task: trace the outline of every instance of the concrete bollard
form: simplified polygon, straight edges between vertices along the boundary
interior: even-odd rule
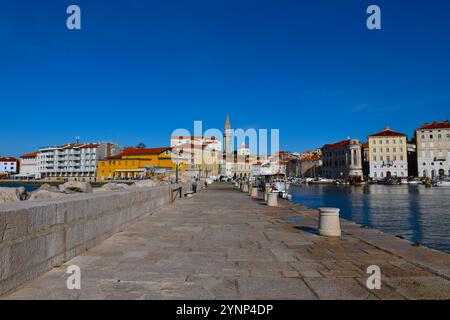
[[[248,194],[251,195],[252,191],[252,187],[250,184],[248,187]]]
[[[243,184],[242,188],[242,192],[248,192],[249,191],[248,184]]]
[[[268,195],[267,205],[273,207],[279,206],[278,205],[278,194],[273,192],[270,192]]]
[[[254,198],[258,198],[258,188],[256,187],[252,187],[251,190],[251,196]]]
[[[319,234],[323,236],[336,237],[341,236],[341,231],[340,227],[339,214],[340,209],[336,208],[319,208]]]

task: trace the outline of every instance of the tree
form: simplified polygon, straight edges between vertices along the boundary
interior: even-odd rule
[[[137,148],[143,149],[147,147],[146,146],[144,143],[140,142],[136,147]]]

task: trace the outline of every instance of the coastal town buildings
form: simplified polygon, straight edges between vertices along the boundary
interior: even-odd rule
[[[322,147],[322,175],[327,178],[336,179],[363,178],[362,165],[361,142],[357,139],[349,139],[351,138],[332,144],[327,144]]]
[[[169,171],[174,171],[176,163],[172,159],[171,147],[149,148],[144,148],[126,147],[121,153],[106,158],[98,162],[97,180],[125,179],[141,179],[146,177],[148,172],[159,169],[163,169]],[[181,163],[179,169],[183,171],[185,168]]]
[[[370,178],[377,180],[392,177],[408,177],[407,145],[407,135],[387,128],[386,129],[371,135],[368,138],[369,142],[370,164]]]
[[[309,157],[305,157],[300,160],[300,174],[299,176],[303,178],[315,178],[321,176],[322,172],[322,160],[317,156],[312,155],[314,156]]]
[[[10,157],[0,157],[0,174],[4,175],[8,175],[17,173],[18,167],[18,163],[16,158]]]
[[[34,179],[39,178],[38,162],[37,158],[38,156],[38,152],[34,152],[26,154],[25,154],[19,157],[19,166],[20,170],[18,176],[17,174],[16,178],[27,179]]]
[[[417,148],[417,152],[418,172],[419,176],[425,178],[425,177],[432,178],[439,176],[450,176],[450,124],[448,120],[440,123],[435,121],[431,123],[426,123],[416,130]]]
[[[52,146],[39,149],[37,157],[38,171],[39,178],[48,179],[58,179],[95,180],[97,173],[98,161],[118,153],[121,150],[117,144],[99,142],[101,143],[70,143],[60,146]]]
[[[177,158],[181,162],[188,165],[190,167],[186,170],[193,177],[199,178],[211,176],[215,176],[219,174],[219,170],[222,151],[221,141],[214,137],[198,136],[171,136],[171,146],[174,159]]]
[[[300,177],[301,175],[301,160],[296,158],[292,159],[290,159],[286,161],[286,173],[287,177]]]

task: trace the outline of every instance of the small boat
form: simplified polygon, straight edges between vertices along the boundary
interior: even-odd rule
[[[334,184],[335,182],[335,180],[333,179],[331,179],[319,177],[315,179],[314,180],[309,182],[311,184]]]
[[[450,180],[446,179],[448,180],[441,180],[436,182],[435,186],[438,187],[450,187]]]

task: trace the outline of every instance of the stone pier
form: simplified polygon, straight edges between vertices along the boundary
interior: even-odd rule
[[[225,183],[217,183],[210,186],[207,191],[195,194],[193,198],[178,199],[174,204],[159,209],[152,214],[139,219],[126,229],[113,235],[101,243],[2,297],[4,299],[450,299],[450,255],[422,247],[415,247],[409,242],[341,219],[342,237],[322,237],[317,234],[318,212],[281,200],[278,207],[269,207],[260,199],[255,199]],[[81,290],[70,290],[66,289],[67,269],[72,264],[81,268]],[[381,290],[367,289],[366,282],[368,277],[367,268],[372,265],[379,266],[381,271]]]

